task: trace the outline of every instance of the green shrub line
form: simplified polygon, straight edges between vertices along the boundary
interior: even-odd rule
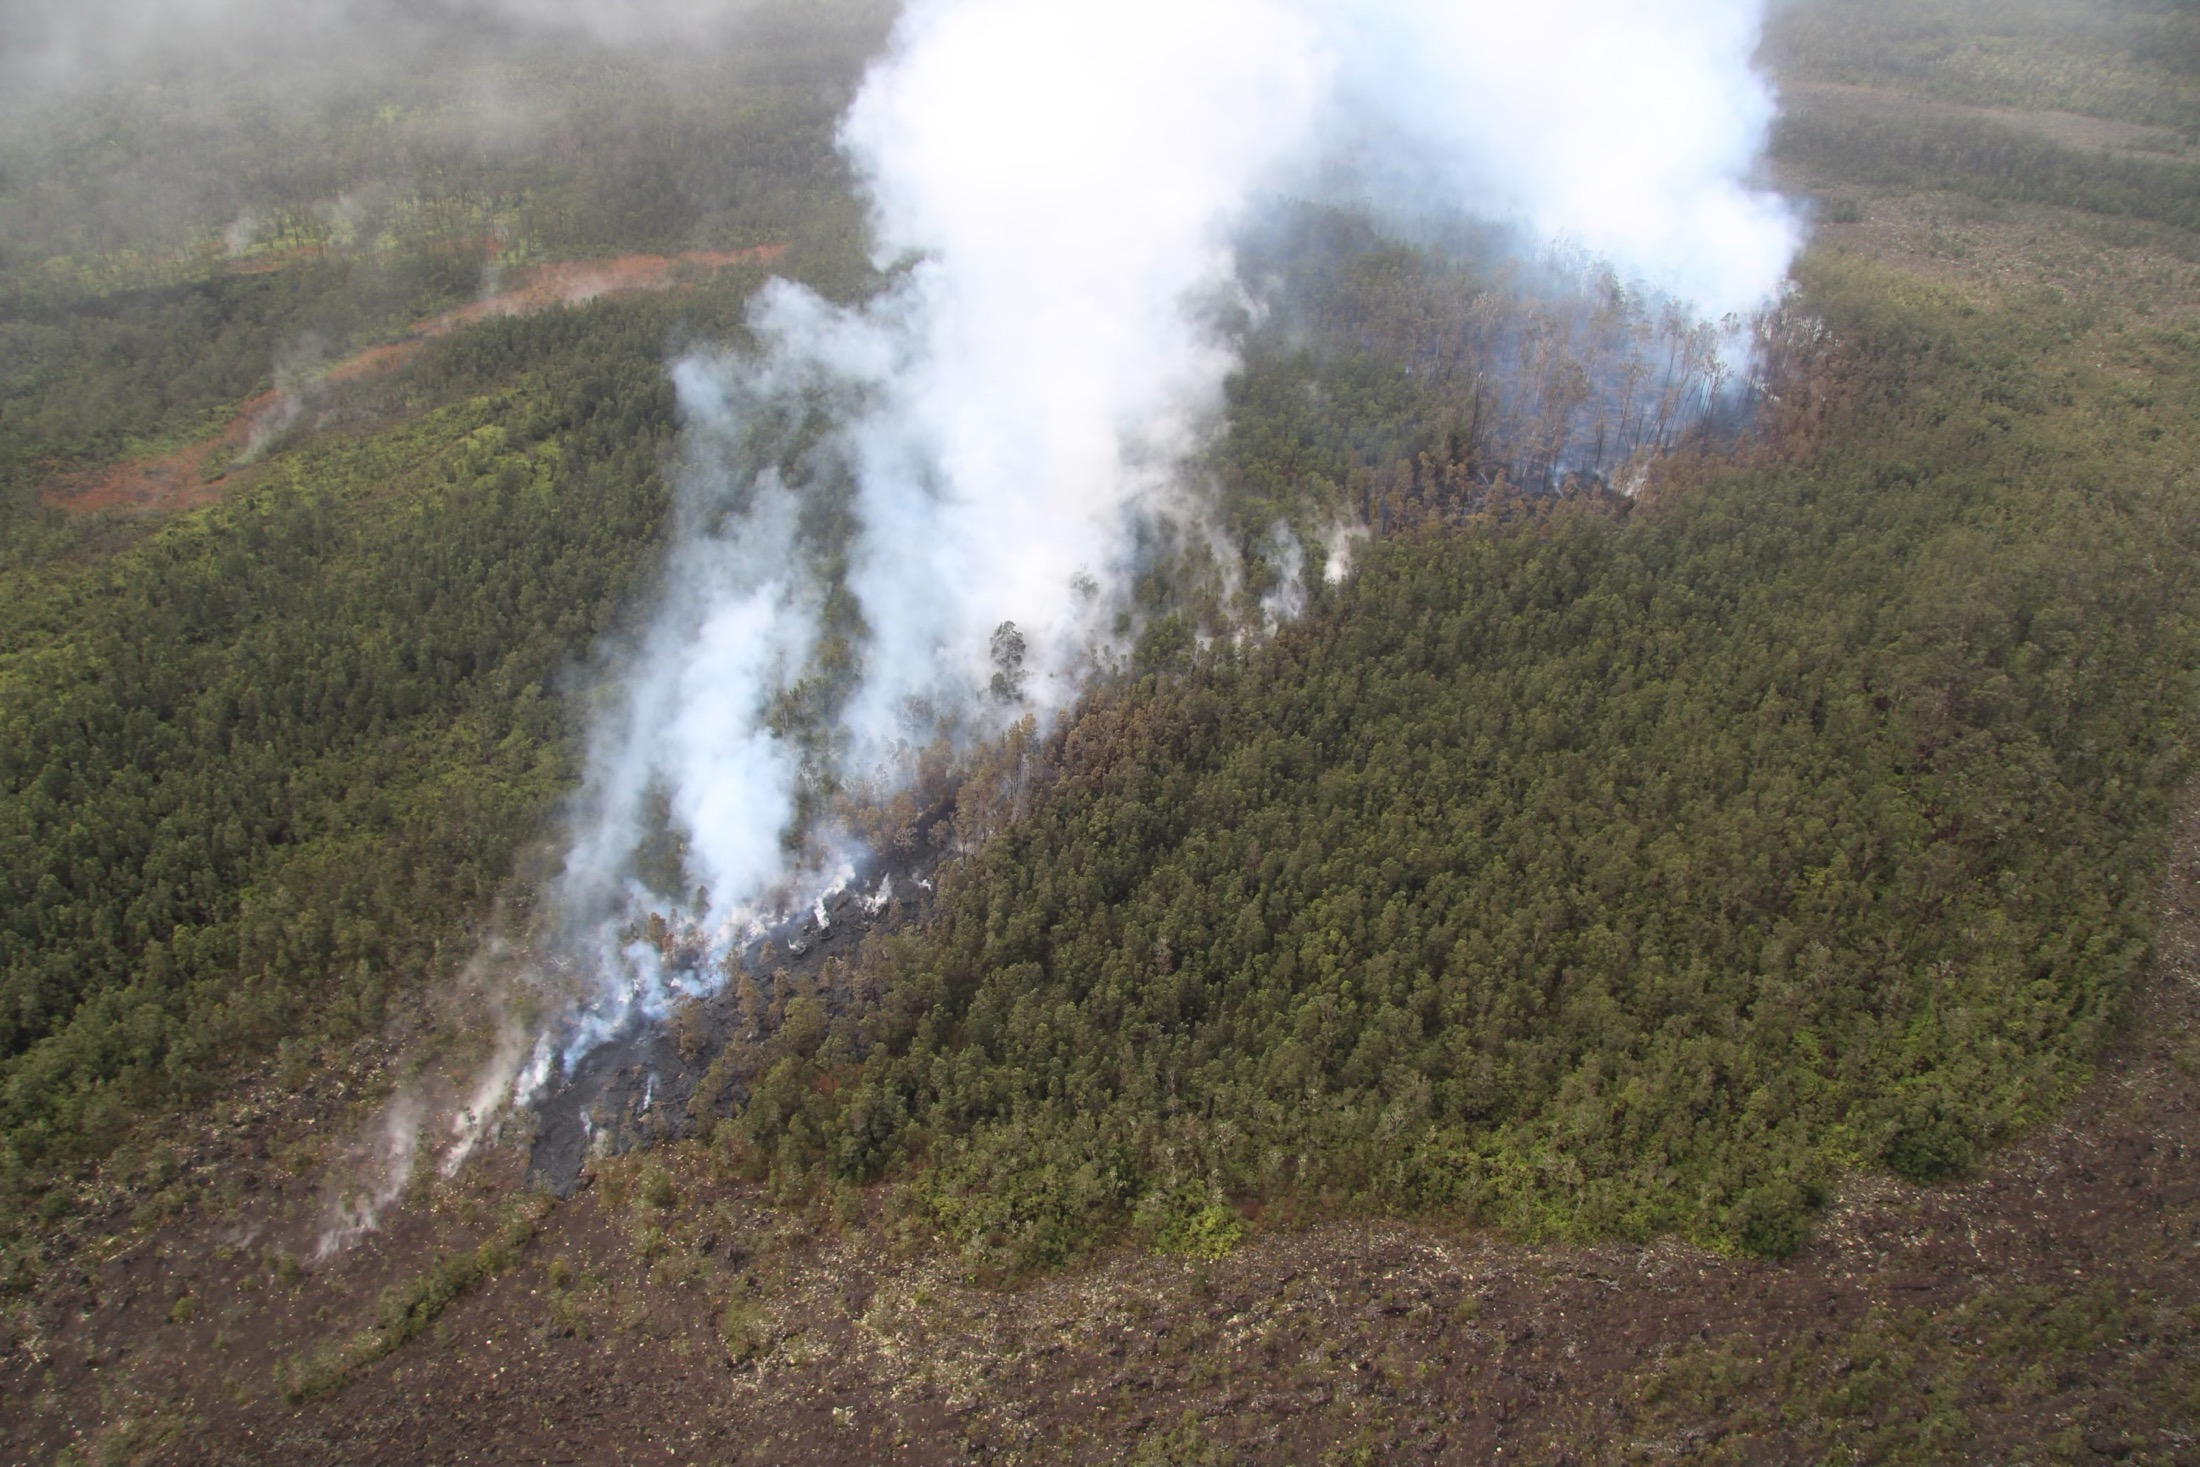
[[[471,1250],[440,1257],[429,1269],[407,1281],[384,1288],[378,1298],[374,1325],[292,1356],[275,1367],[277,1384],[285,1400],[295,1405],[333,1392],[354,1372],[380,1361],[428,1330],[445,1310],[469,1291],[509,1270],[520,1261],[555,1205],[539,1192],[512,1205],[491,1235]]]

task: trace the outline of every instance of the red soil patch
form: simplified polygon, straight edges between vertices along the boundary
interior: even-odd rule
[[[156,457],[129,461],[96,471],[65,474],[41,490],[41,503],[77,514],[113,510],[139,512],[160,508],[188,508],[216,498],[261,423],[274,421],[283,411],[285,394],[271,390],[250,399],[218,434]]]
[[[771,244],[738,251],[692,251],[673,256],[629,255],[597,260],[554,262],[514,272],[507,287],[481,300],[413,324],[399,340],[365,349],[317,374],[316,382],[338,384],[374,377],[412,359],[427,341],[492,317],[523,315],[615,295],[675,289],[717,270],[745,264],[772,264],[785,254],[787,245]],[[285,415],[296,411],[295,395],[278,389],[250,399],[218,434],[163,455],[61,476],[40,492],[43,504],[75,514],[115,510],[134,512],[191,507],[217,498],[255,439],[281,427]]]
[[[416,354],[424,338],[415,327],[411,334],[397,342],[383,344],[365,349],[322,372],[318,380],[328,382],[341,382],[358,380],[377,375],[402,363]]]
[[[785,254],[785,245],[767,245],[740,252],[689,252],[674,256],[627,255],[608,259],[550,263],[521,272],[520,282],[493,296],[414,327],[414,335],[434,335],[489,317],[527,313],[559,305],[579,304],[606,295],[665,289],[681,283],[682,276],[749,263],[771,263]]]

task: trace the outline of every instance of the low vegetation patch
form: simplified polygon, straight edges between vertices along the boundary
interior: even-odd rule
[[[520,1261],[553,1205],[549,1199],[536,1193],[513,1205],[493,1233],[472,1250],[440,1257],[427,1271],[405,1282],[385,1288],[378,1299],[374,1324],[345,1339],[330,1341],[286,1361],[277,1370],[277,1382],[285,1399],[294,1404],[332,1392],[354,1371],[379,1361],[430,1328],[444,1311],[469,1290],[500,1275]]]

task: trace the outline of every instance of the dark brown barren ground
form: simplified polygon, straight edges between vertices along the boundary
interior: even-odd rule
[[[552,1205],[510,1267],[459,1297],[414,1338],[300,1405],[277,1389],[282,1362],[371,1321],[376,1293],[486,1233],[524,1166],[517,1146],[394,1216],[384,1232],[294,1281],[278,1250],[308,1241],[316,1193],[255,1153],[252,1121],[232,1128],[224,1164],[261,1180],[223,1220],[178,1219],[81,1261],[82,1286],[47,1298],[0,1370],[8,1457],[43,1460],[73,1441],[87,1459],[266,1463],[1501,1462],[1925,1460],[2200,1463],[2200,802],[2189,804],[2165,886],[2158,959],[2123,1034],[2063,1121],[2006,1152],[1978,1179],[1940,1190],[1860,1177],[1790,1261],[1725,1259],[1680,1245],[1539,1248],[1476,1232],[1376,1221],[1264,1226],[1237,1254],[1210,1264],[1124,1253],[1012,1289],[981,1288],[886,1214],[882,1194],[792,1211],[711,1172],[699,1144],[602,1162],[573,1201]]]

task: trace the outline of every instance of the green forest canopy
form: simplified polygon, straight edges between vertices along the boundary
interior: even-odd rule
[[[1217,468],[1241,534],[1363,507],[1391,532],[1268,645],[1197,651],[1198,595],[1157,583],[1136,678],[1102,690],[1049,742],[1031,812],[946,876],[937,924],[870,953],[855,1013],[794,1007],[723,1148],[793,1187],[894,1177],[921,1214],[988,1267],[1057,1260],[1129,1223],[1168,1247],[1226,1242],[1245,1210],[1339,1206],[1476,1216],[1542,1236],[1686,1234],[1778,1253],[1844,1168],[1943,1177],[2054,1105],[2082,1075],[2147,944],[2148,898],[2191,728],[2196,340],[2044,291],[1981,300],[1822,250],[1806,263],[1797,311],[1831,330],[1833,415],[1805,452],[1699,467],[1657,504],[1477,505],[1456,384],[1406,373],[1401,354],[1480,284],[1368,244],[1309,349],[1264,339],[1238,382]],[[35,516],[28,499],[53,461],[94,462],[199,430],[265,383],[265,349],[321,321],[368,339],[466,288],[471,261],[420,241],[394,254],[112,295],[12,260],[0,431],[0,533],[19,528],[0,573],[0,1182],[11,1192],[106,1150],[139,1115],[196,1100],[286,1032],[311,1041],[370,1030],[391,998],[447,968],[572,779],[574,721],[559,684],[647,582],[667,503],[659,463],[674,428],[661,358],[680,328],[731,333],[739,291],[493,324],[437,345],[401,393],[414,417],[308,440],[228,502],[105,542]],[[1791,130],[1790,157],[1871,187],[1951,188],[2179,228],[2191,224],[2191,164],[2097,159],[1974,123]],[[795,191],[777,217],[846,266],[818,105],[786,98],[743,146]],[[2160,122],[2184,83],[2112,33],[2065,79],[2070,97],[2113,76],[2132,118]],[[567,244],[623,240],[611,198],[547,175],[514,192]],[[1863,28],[1801,33],[1829,77],[1869,74]],[[2015,82],[1957,46],[1939,84],[1994,102]],[[657,240],[688,244],[706,217],[666,174]]]
[[[2186,767],[2192,700],[2196,360],[2187,334],[2129,335],[2104,367],[2083,310],[2045,295],[1988,308],[1833,254],[1805,270],[1805,305],[1847,350],[1846,406],[1806,462],[1744,462],[1631,517],[1574,505],[1504,527],[1410,533],[1370,548],[1356,574],[1267,646],[1185,653],[1059,732],[1032,811],[944,880],[937,924],[873,952],[860,1016],[788,1026],[774,1064],[724,1136],[735,1153],[786,1178],[909,1175],[924,1212],[982,1262],[1015,1266],[1059,1259],[1131,1217],[1181,1239],[1222,1199],[1468,1214],[1534,1235],[1643,1237],[1665,1229],[1782,1253],[1843,1169],[1880,1163],[1919,1181],[1948,1176],[2056,1104],[2082,1074],[2145,950],[2171,795]]]

